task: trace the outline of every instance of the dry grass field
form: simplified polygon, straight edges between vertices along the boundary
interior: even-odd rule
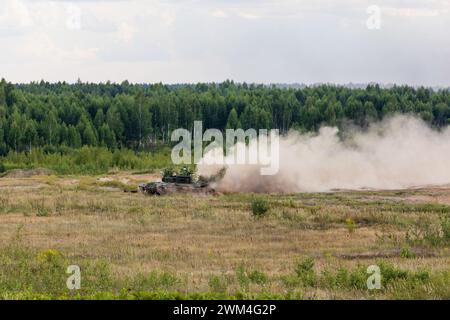
[[[278,195],[231,194],[205,195],[179,194],[158,197],[123,191],[135,189],[139,182],[153,180],[156,176],[119,173],[108,176],[56,176],[0,177],[0,299],[72,299],[95,298],[107,299],[210,298],[350,299],[450,298],[450,187],[392,191],[364,191]],[[71,291],[66,288],[66,267],[79,264],[82,275],[81,290]],[[367,290],[367,269],[372,264],[381,268],[381,290]],[[261,202],[265,208],[260,215],[253,214],[255,201]]]

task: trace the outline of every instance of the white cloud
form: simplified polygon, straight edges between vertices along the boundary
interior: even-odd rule
[[[443,14],[447,14],[449,12],[449,8],[445,9],[446,8],[440,9],[418,8],[399,8],[385,7],[387,8],[383,8],[383,13],[391,16],[398,17],[435,17]]]
[[[124,22],[123,22],[119,24],[117,35],[120,40],[124,42],[127,42],[131,40],[138,31],[136,27],[133,26],[128,23]]]
[[[20,0],[2,0],[2,3],[0,5],[0,29],[20,29],[32,26],[33,25],[33,21],[31,17],[27,6]]]
[[[84,0],[0,0],[0,36],[5,50],[0,51],[0,65],[3,75],[13,81],[37,80],[48,77],[48,80],[76,80],[80,74],[84,80],[100,81],[128,79],[132,81],[218,81],[230,78],[240,81],[269,82],[358,82],[369,81],[421,83],[450,83],[450,40],[447,34],[450,29],[450,0],[287,0]],[[382,7],[383,23],[381,30],[371,32],[364,26],[367,18],[366,8],[373,3]],[[67,22],[75,10],[69,10],[71,5],[80,12],[81,28],[68,28]]]
[[[219,10],[215,10],[211,12],[211,14],[213,17],[220,18],[224,18],[228,17],[228,15],[225,11],[218,9]]]
[[[163,24],[167,27],[173,26],[176,20],[176,15],[174,12],[168,11],[164,11],[160,14]]]
[[[65,48],[57,44],[49,35],[41,33],[33,33],[28,36],[22,41],[22,45],[18,47],[18,53],[23,56],[29,61],[33,60],[39,62],[45,61],[48,63],[56,63],[54,62],[69,63],[75,60],[79,60],[83,61],[88,60],[93,60],[96,58],[97,48],[81,48],[76,45],[69,45]]]
[[[245,19],[255,19],[262,18],[263,16],[259,14],[246,11],[238,11],[237,14],[241,17]]]

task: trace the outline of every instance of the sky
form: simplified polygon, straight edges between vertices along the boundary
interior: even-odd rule
[[[12,82],[46,81],[55,82],[59,81],[120,82],[124,80],[141,83],[189,83],[231,80],[252,83],[334,83],[341,84],[374,82],[434,86],[450,86],[450,0],[198,0],[0,0],[0,76]]]

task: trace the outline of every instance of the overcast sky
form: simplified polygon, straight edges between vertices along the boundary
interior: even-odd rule
[[[222,81],[226,79],[263,83],[315,83],[319,82],[350,83],[380,82],[419,85],[450,85],[450,0],[263,0],[74,0],[70,1],[26,0],[0,0],[0,76],[14,82],[24,82],[41,80],[74,82],[78,79],[95,82],[103,81],[160,82],[170,83]],[[367,12],[370,5],[376,5],[380,10],[381,23],[377,26],[376,10]]]

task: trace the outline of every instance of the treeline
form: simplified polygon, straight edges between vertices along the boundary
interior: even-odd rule
[[[107,172],[114,169],[121,170],[131,170],[135,172],[151,172],[171,165],[170,158],[170,148],[159,148],[157,152],[137,152],[127,149],[120,149],[110,150],[104,147],[100,147],[84,146],[78,149],[60,146],[57,152],[49,152],[44,148],[35,148],[32,153],[26,152],[19,153],[11,152],[6,156],[0,158],[0,178],[5,171],[13,169],[24,169],[45,168],[53,170],[56,174],[98,174]]]
[[[409,113],[416,114],[432,125],[440,127],[450,123],[450,90],[434,91],[428,88],[414,88],[400,85],[386,90],[377,85],[370,85],[363,89],[352,89],[340,86],[324,85],[294,89],[271,86],[240,84],[229,81],[217,84],[173,85],[154,84],[150,85],[131,84],[127,82],[96,84],[78,82],[74,84],[62,83],[53,84],[45,82],[25,84],[12,84],[2,80],[0,84],[0,155],[23,152],[32,153],[36,148],[51,153],[62,148],[78,149],[84,146],[101,147],[111,150],[124,149],[147,150],[153,146],[168,143],[171,131],[177,128],[192,129],[194,120],[203,120],[203,129],[216,128],[221,130],[232,128],[279,129],[282,133],[292,129],[306,131],[316,130],[322,125],[340,125],[349,121],[364,128],[371,121],[381,119],[387,115],[397,113]]]

